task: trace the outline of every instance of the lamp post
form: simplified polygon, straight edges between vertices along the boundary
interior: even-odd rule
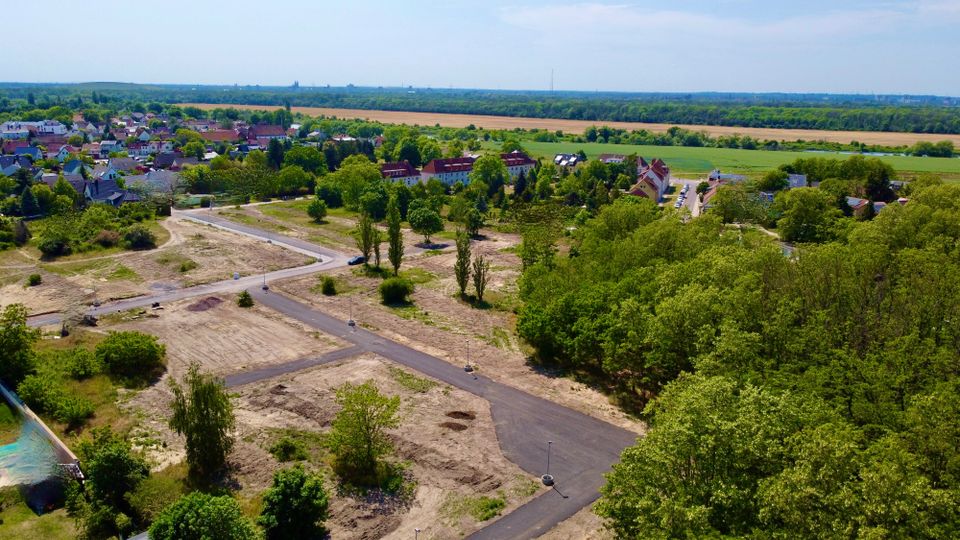
[[[419,528],[415,528],[415,540],[418,540],[419,536],[419,534],[421,531],[421,529]]]
[[[546,486],[551,486],[554,484],[554,480],[553,476],[549,472],[550,468],[550,464],[551,450],[553,441],[547,441],[548,448],[547,449],[547,462],[546,473],[541,477],[542,483]]]

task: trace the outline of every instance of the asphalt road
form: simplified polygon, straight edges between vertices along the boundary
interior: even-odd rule
[[[500,445],[506,457],[527,472],[539,476],[546,472],[547,442],[552,441],[550,472],[556,479],[555,489],[546,491],[531,501],[469,537],[473,539],[534,539],[597,499],[603,476],[624,448],[635,443],[635,434],[581,413],[492,380],[482,375],[467,374],[461,367],[400,344],[358,327],[350,328],[346,323],[281,294],[257,288],[248,289],[258,302],[321,331],[338,336],[355,346],[345,350],[372,352],[485,399],[489,402]],[[289,372],[297,370],[291,364]]]

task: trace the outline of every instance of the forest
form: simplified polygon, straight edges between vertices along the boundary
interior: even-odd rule
[[[839,219],[833,235],[785,253],[771,237],[748,226],[726,225],[713,213],[685,223],[677,214],[658,212],[651,203],[621,197],[576,230],[568,257],[549,250],[529,263],[522,277],[518,332],[534,349],[538,361],[604,385],[622,405],[641,409],[650,426],[647,436],[625,452],[609,477],[597,509],[619,537],[956,538],[960,521],[960,285],[960,186],[934,184],[915,190],[906,206],[892,205],[871,220]]]
[[[771,94],[666,94],[465,90],[415,89],[411,88],[301,87],[146,85],[107,83],[91,83],[75,85],[48,85],[8,84],[0,86],[0,114],[18,100],[40,101],[46,99],[55,104],[64,103],[95,93],[102,98],[130,101],[187,102],[281,106],[306,106],[413,111],[606,121],[618,121],[775,128],[960,134],[960,104],[956,99],[927,96],[850,96]]]

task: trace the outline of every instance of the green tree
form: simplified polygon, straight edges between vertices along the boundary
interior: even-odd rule
[[[412,166],[419,167],[422,163],[419,149],[416,140],[409,138],[403,138],[398,144],[395,151],[394,161],[409,161]]]
[[[831,237],[833,224],[841,217],[841,212],[834,206],[831,197],[827,194],[815,188],[798,188],[785,192],[779,193],[775,199],[774,210],[779,213],[781,217],[777,222],[777,227],[782,239],[789,242],[823,242]]]
[[[313,176],[306,172],[300,167],[296,165],[290,165],[282,168],[277,177],[280,194],[290,195],[306,193],[313,187],[314,181]]]
[[[39,329],[30,328],[27,324],[27,310],[23,304],[10,304],[4,307],[0,319],[0,379],[10,387],[15,387],[29,374],[34,370],[35,356],[32,348],[41,335]]]
[[[408,220],[413,231],[424,236],[424,244],[430,245],[430,235],[440,232],[444,229],[443,222],[439,214],[434,210],[427,208],[418,208],[409,212],[408,216]]]
[[[136,385],[144,384],[154,379],[164,369],[165,346],[159,343],[156,337],[136,331],[122,331],[118,332],[110,332],[106,338],[97,345],[95,352],[97,358],[111,374],[119,376]]]
[[[788,173],[780,169],[775,169],[765,174],[756,184],[757,189],[761,191],[778,191],[786,188],[789,186]]]
[[[317,175],[322,175],[327,173],[327,166],[323,154],[316,148],[312,146],[295,146],[288,150],[284,153],[283,166],[298,166],[309,173]]]
[[[341,475],[351,479],[376,478],[378,462],[393,449],[385,430],[399,426],[397,414],[400,403],[399,396],[389,397],[381,394],[372,381],[358,385],[346,384],[337,389],[336,399],[341,408],[333,420],[328,438],[328,444],[336,460],[336,469]]]
[[[327,205],[324,200],[318,197],[314,197],[309,204],[307,208],[307,213],[315,223],[321,223],[327,215]]]
[[[245,518],[237,501],[229,495],[217,496],[195,492],[184,496],[160,514],[149,529],[149,537],[153,540],[247,540],[260,538],[261,534],[250,520]]]
[[[472,265],[472,278],[477,298],[477,303],[482,303],[484,294],[486,290],[489,280],[490,263],[486,259],[482,253],[478,253],[474,257]]]
[[[254,301],[252,297],[248,291],[244,290],[239,293],[237,300],[237,306],[245,308],[251,307],[254,305]]]
[[[474,163],[473,169],[469,176],[470,183],[479,182],[487,187],[487,197],[492,197],[507,183],[509,176],[506,166],[497,154],[489,154],[480,157]]]
[[[142,224],[136,223],[126,229],[123,236],[125,244],[134,250],[149,249],[156,247],[156,237],[152,231]]]
[[[456,237],[456,260],[454,266],[454,271],[455,277],[461,297],[465,295],[470,276],[471,255],[469,235],[464,231],[458,229]]]
[[[273,170],[279,170],[283,164],[284,158],[284,150],[283,143],[278,139],[270,139],[267,149],[267,163]]]
[[[78,455],[81,456],[85,475],[85,486],[94,499],[108,504],[119,511],[132,515],[126,495],[135,490],[139,483],[149,475],[149,468],[143,457],[133,452],[129,439],[113,432],[108,426],[92,430],[92,439],[83,441],[78,447]]]
[[[191,141],[182,146],[181,150],[185,157],[193,157],[199,160],[201,160],[206,152],[206,148],[203,142],[197,141]]]
[[[25,187],[21,193],[20,200],[20,214],[26,217],[36,216],[41,214],[41,210],[33,190],[29,187]]]
[[[397,276],[402,262],[404,249],[401,227],[401,215],[398,202],[398,198],[395,193],[389,200],[387,209],[388,241],[388,259],[392,266],[394,275]]]
[[[341,189],[344,206],[355,211],[361,210],[361,198],[375,182],[381,182],[381,174],[378,166],[368,160],[365,156],[358,154],[346,158],[341,164],[339,169],[328,178]]]
[[[376,226],[371,218],[367,214],[362,214],[358,220],[357,225],[354,231],[354,238],[357,246],[365,260],[365,264],[369,264],[369,260],[372,252],[377,233]]]
[[[328,518],[328,500],[321,477],[307,474],[300,465],[290,469],[275,471],[272,486],[263,496],[263,507],[257,523],[264,529],[267,540],[303,539],[322,538],[326,531],[322,523]]]
[[[235,423],[232,404],[222,379],[200,372],[199,364],[192,363],[180,384],[171,379],[170,383],[174,398],[173,405],[173,413],[169,421],[170,427],[185,438],[187,459],[191,474],[202,480],[208,480],[226,466],[227,457],[233,445],[232,431]]]

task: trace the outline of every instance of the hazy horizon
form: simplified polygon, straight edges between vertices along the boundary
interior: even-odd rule
[[[960,41],[953,30],[960,21],[960,2],[952,0],[851,0],[842,4],[820,0],[784,5],[756,0],[676,0],[666,9],[649,0],[629,3],[538,1],[520,3],[498,0],[481,4],[453,1],[438,6],[418,0],[399,5],[381,0],[333,5],[296,0],[281,0],[268,6],[249,0],[237,0],[228,7],[177,0],[156,4],[134,4],[95,0],[81,3],[56,0],[17,8],[18,23],[8,28],[10,42],[29,44],[29,54],[14,55],[6,64],[5,80],[43,83],[97,81],[135,81],[139,84],[186,84],[287,86],[298,80],[302,86],[337,86],[445,88],[538,91],[553,87],[556,91],[686,93],[690,92],[876,94],[955,96],[960,92],[960,70],[950,69],[949,60],[960,55]],[[75,51],[77,30],[82,30],[85,60],[72,62],[63,45]]]

